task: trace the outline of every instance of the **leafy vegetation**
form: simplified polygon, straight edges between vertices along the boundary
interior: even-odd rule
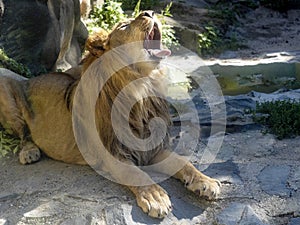
[[[231,38],[225,37],[224,36],[224,35],[219,28],[211,23],[208,24],[208,25],[204,27],[205,31],[199,34],[198,37],[198,42],[197,51],[199,55],[204,56],[209,56],[218,53],[220,53],[228,49],[235,50],[239,48],[243,47],[243,45],[239,43],[236,37],[234,36],[229,37]]]
[[[253,0],[233,1],[221,0],[214,4],[208,8],[208,17],[213,18],[204,25],[203,31],[198,36],[198,42],[197,51],[199,55],[204,56],[210,56],[215,54],[220,53],[227,49],[234,50],[244,47],[240,42],[239,44],[237,37],[233,34],[228,35],[227,31],[228,31],[231,26],[238,24],[237,17],[243,17],[248,10],[258,7],[258,2]]]
[[[112,29],[114,25],[127,18],[127,16],[124,12],[122,8],[125,1],[122,2],[122,3],[114,1],[105,1],[101,8],[94,8],[90,15],[90,22],[86,25],[88,25],[88,29],[91,33],[95,27],[100,27],[108,31]],[[158,16],[162,24],[163,31],[162,32],[162,41],[165,46],[169,48],[174,48],[179,44],[177,39],[175,35],[175,31],[172,26],[167,24],[164,17],[172,17],[170,10],[172,6],[172,2],[166,6],[161,12]],[[142,8],[145,8],[145,4],[154,4],[155,1],[143,1],[139,0],[137,1],[131,1],[136,4],[130,9],[134,9],[132,15],[133,17],[137,16],[140,12]]]
[[[99,8],[95,7],[91,13],[90,16],[91,21],[92,22],[88,23],[88,27],[89,31],[92,31],[94,27],[100,27],[106,30],[111,30],[115,24],[116,24],[125,19],[127,16],[124,12],[121,6],[123,4],[115,1],[105,1],[101,8]]]
[[[205,28],[205,31],[199,34],[198,37],[198,53],[201,55],[206,55],[214,53],[222,42],[222,37],[217,27],[212,24],[209,24],[203,28]]]
[[[270,132],[274,134],[279,139],[281,139],[295,136],[300,135],[300,102],[289,100],[284,101],[276,101],[260,103],[257,103],[256,110],[253,114],[254,121],[265,125],[269,128]]]
[[[179,43],[175,35],[175,31],[173,26],[167,24],[164,18],[165,17],[171,17],[173,16],[171,13],[172,2],[166,6],[164,10],[162,10],[160,16],[159,14],[159,18],[162,24],[162,43],[168,48],[174,49],[175,48],[179,46]]]
[[[3,157],[7,156],[11,152],[15,154],[18,152],[20,143],[20,140],[13,136],[9,134],[1,128],[0,129],[0,158]]]
[[[19,63],[12,59],[7,56],[3,49],[0,49],[0,67],[8,69],[16,73],[25,77],[29,78],[33,76],[30,70],[24,65],[20,63]]]

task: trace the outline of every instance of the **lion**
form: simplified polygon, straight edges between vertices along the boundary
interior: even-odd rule
[[[162,48],[161,40],[162,36],[160,23],[153,11],[144,11],[135,18],[120,23],[109,33],[101,32],[90,36],[87,42],[88,54],[83,61],[80,74],[64,73],[50,73],[26,80],[18,80],[8,77],[0,77],[0,122],[1,126],[21,139],[21,149],[19,155],[20,164],[28,164],[38,161],[41,156],[41,151],[50,158],[72,164],[87,165],[88,163],[83,156],[76,142],[72,125],[72,111],[74,97],[79,84],[82,79],[91,75],[102,78],[104,74],[111,70],[114,61],[129,61],[138,58],[142,60],[115,71],[102,88],[95,104],[95,121],[97,129],[97,134],[108,152],[115,158],[124,163],[131,166],[131,172],[135,173],[132,179],[151,181],[150,177],[140,166],[157,164],[156,171],[172,176],[184,183],[187,189],[210,200],[216,199],[220,192],[221,184],[218,180],[208,177],[199,171],[183,157],[171,151],[169,145],[169,135],[165,135],[163,141],[148,151],[140,151],[126,146],[118,139],[112,126],[111,116],[112,104],[121,90],[134,81],[140,81],[125,92],[117,111],[122,116],[124,107],[132,100],[137,100],[131,110],[128,118],[131,131],[136,138],[144,139],[151,136],[150,122],[154,118],[158,117],[170,127],[171,123],[167,101],[160,96],[164,96],[163,73],[158,67],[161,58],[170,55],[170,50]],[[158,184],[154,182],[148,185],[127,185],[136,197],[137,205],[151,217],[163,218],[173,209],[168,193]],[[101,57],[125,44],[135,43],[134,47],[126,49],[126,57],[116,51],[111,57]],[[128,178],[128,171],[108,171],[114,179],[121,182]],[[158,164],[162,161],[172,155],[172,162],[168,164]],[[175,165],[182,165],[174,175],[171,171]],[[150,43],[153,39],[154,44]]]

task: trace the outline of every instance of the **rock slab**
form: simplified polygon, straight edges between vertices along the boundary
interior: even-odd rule
[[[221,224],[228,225],[234,225],[239,224],[248,225],[252,224],[259,225],[265,225],[254,211],[251,206],[242,204],[240,203],[232,203],[219,214],[217,218],[219,223]]]
[[[285,196],[289,196],[291,194],[291,190],[287,187],[287,180],[289,176],[291,168],[287,165],[281,165],[283,166],[278,165],[280,166],[268,166],[263,169],[260,174],[259,173],[258,179],[263,190],[267,193],[271,195]]]
[[[33,74],[37,74],[48,70],[63,69],[67,69],[78,64],[88,34],[87,30],[80,19],[80,9],[78,0],[68,0],[64,1],[56,0],[51,0],[47,1],[41,0],[38,1],[24,0],[17,1],[13,0],[0,0],[0,4],[2,13],[0,11],[0,48],[5,50],[6,54],[18,62],[24,64],[29,67]]]

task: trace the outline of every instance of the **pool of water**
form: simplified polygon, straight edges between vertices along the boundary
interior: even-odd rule
[[[211,60],[207,61],[201,60],[196,56],[191,54],[187,57],[174,57],[169,60],[169,65],[172,65],[169,71],[169,75],[171,83],[169,90],[170,94],[180,99],[185,98],[185,93],[198,88],[203,81],[203,77],[212,76],[216,79],[222,91],[223,95],[233,95],[244,94],[252,91],[256,91],[266,93],[271,93],[281,88],[296,89],[300,88],[300,52],[295,54],[283,53],[277,53],[266,55],[264,58],[243,60],[244,59],[218,60]],[[192,79],[188,77],[192,75]]]
[[[284,87],[293,89],[300,88],[300,63],[294,62],[295,63],[277,62],[272,63],[259,63],[252,65],[223,65],[217,64],[210,66],[211,71],[216,77],[222,89],[224,95],[233,95],[247,93],[253,90],[261,92],[268,93],[272,92]]]

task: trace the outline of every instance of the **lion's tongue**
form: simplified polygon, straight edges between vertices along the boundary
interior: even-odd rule
[[[150,54],[159,58],[167,57],[167,56],[171,55],[171,51],[168,49],[148,49],[148,50]]]

